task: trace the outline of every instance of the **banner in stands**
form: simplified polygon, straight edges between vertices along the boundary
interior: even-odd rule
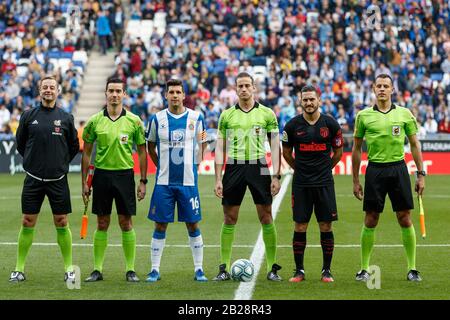
[[[445,149],[450,142],[448,141],[422,141],[422,146],[425,146],[427,142],[432,142],[434,146],[434,152],[423,152],[423,157],[424,169],[430,174],[450,174],[450,149]],[[0,173],[7,173],[14,174],[24,172],[22,165],[22,157],[16,152],[15,140],[4,140],[0,142]],[[333,171],[334,174],[343,175],[352,175],[351,152],[344,152],[341,160],[336,166]],[[214,154],[208,151],[199,166],[199,174],[214,175]],[[81,152],[74,159],[71,163],[69,170],[71,172],[81,172]],[[411,154],[406,153],[406,161],[409,172],[412,173],[416,170],[414,161]],[[367,154],[363,153],[360,172],[364,175],[367,165]],[[148,172],[153,175],[157,170],[149,158],[148,167]],[[282,168],[283,175],[291,170],[283,159]],[[139,167],[137,158],[137,154],[134,154],[135,172],[139,174]],[[431,148],[429,144],[426,148]]]

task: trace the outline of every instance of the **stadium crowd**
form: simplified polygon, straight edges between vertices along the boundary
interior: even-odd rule
[[[57,78],[60,85],[60,96],[57,103],[65,110],[71,112],[79,97],[88,56],[96,41],[95,36],[98,35],[98,41],[103,52],[120,42],[124,26],[124,15],[120,14],[122,7],[120,1],[90,1],[78,1],[81,5],[69,0],[25,0],[21,1],[5,0],[0,5],[0,138],[11,138],[16,133],[21,113],[26,109],[35,107],[40,103],[40,99],[37,86],[39,80],[43,75],[52,74]]]
[[[117,12],[122,13],[120,1],[83,1],[82,30],[76,34],[68,29],[63,43],[56,41],[50,32],[56,25],[64,25],[64,7],[69,1],[27,1],[18,6],[17,1],[8,1],[0,7],[0,41],[1,64],[0,125],[10,124],[12,132],[22,109],[36,105],[35,83],[40,73],[52,70],[45,55],[53,49],[65,51],[72,47],[89,51],[94,43],[94,28],[98,28],[99,43],[103,51],[115,43],[118,48],[115,74],[127,82],[129,98],[124,103],[145,122],[155,113],[165,107],[163,96],[164,83],[171,77],[182,79],[187,96],[185,106],[204,112],[208,128],[215,129],[221,111],[238,101],[234,89],[235,78],[239,71],[247,71],[255,76],[258,100],[273,109],[278,118],[281,131],[286,122],[301,111],[298,105],[300,89],[307,84],[313,84],[320,89],[323,104],[322,111],[335,117],[346,133],[353,130],[355,113],[375,102],[370,86],[378,73],[390,73],[394,81],[396,103],[410,108],[421,126],[419,137],[440,132],[450,133],[449,117],[450,89],[450,12],[448,0],[420,1],[400,0],[380,2],[362,1],[302,1],[298,0],[260,1],[218,1],[156,0],[130,1],[129,19],[139,21],[165,19],[165,32],[153,32],[149,39],[124,31],[124,24],[116,24]],[[58,75],[63,87],[62,104],[73,104],[79,92],[80,73],[70,72]],[[20,78],[16,71],[18,59],[28,55],[30,62],[26,75]],[[371,3],[377,5],[379,15],[366,10]]]

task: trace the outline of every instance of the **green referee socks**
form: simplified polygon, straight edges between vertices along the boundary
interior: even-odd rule
[[[405,249],[406,257],[407,255],[408,270],[416,270],[415,262],[416,258],[416,237],[415,230],[413,225],[409,226],[411,227],[405,228],[401,228],[402,230],[402,237],[403,245]]]
[[[272,267],[276,260],[277,246],[277,234],[276,229],[274,223],[270,223],[272,224],[262,224],[263,238],[263,239],[265,246],[266,257],[267,269],[269,273],[272,269]]]
[[[102,270],[107,243],[107,233],[106,231],[96,230],[94,234],[94,270],[99,270],[97,271],[102,272]]]
[[[57,235],[57,242],[60,248],[63,257],[65,272],[73,271],[72,260],[72,236],[71,231],[68,225],[64,227],[56,227]]]
[[[368,271],[370,258],[372,253],[373,248],[375,239],[375,228],[368,228],[365,226],[363,226],[361,234],[361,269],[364,270]]]
[[[15,271],[25,272],[24,271],[24,267],[26,258],[28,254],[32,244],[34,235],[34,227],[30,228],[22,226],[19,233],[18,239],[18,243],[17,258]]]
[[[135,231],[136,230],[132,229],[128,231],[122,231],[122,244],[126,262],[126,271],[134,271],[135,258],[136,250],[136,236]]]
[[[231,265],[231,258],[232,246],[234,239],[235,225],[228,225],[224,224],[222,225],[221,236],[221,252],[220,250],[221,258],[221,264],[226,264],[226,268],[229,272]]]

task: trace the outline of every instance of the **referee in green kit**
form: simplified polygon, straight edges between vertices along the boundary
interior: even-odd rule
[[[83,200],[87,203],[90,193],[87,183],[87,175],[94,142],[96,142],[95,172],[92,184],[93,190],[93,199],[92,212],[97,215],[97,229],[94,234],[94,270],[85,281],[92,282],[103,280],[102,268],[107,244],[107,231],[109,226],[113,200],[115,200],[116,207],[119,218],[119,224],[122,231],[122,242],[126,263],[126,281],[135,283],[139,281],[134,269],[136,246],[136,236],[132,224],[132,216],[136,214],[136,202],[132,152],[134,143],[137,147],[141,176],[140,182],[137,188],[137,197],[139,201],[144,199],[146,191],[146,182],[147,164],[144,131],[143,125],[140,118],[132,113],[126,111],[122,104],[123,99],[126,94],[125,84],[119,78],[111,78],[107,81],[105,93],[107,104],[104,109],[91,117],[86,125],[83,133],[84,147],[82,162],[82,186]]]
[[[408,109],[394,104],[391,100],[391,96],[394,90],[392,78],[386,74],[381,74],[376,77],[373,88],[377,100],[376,105],[361,111],[357,114],[355,122],[354,143],[352,154],[353,174],[353,194],[361,201],[364,196],[363,209],[366,214],[361,236],[361,269],[356,276],[356,281],[368,281],[370,277],[368,272],[369,262],[375,239],[375,229],[378,223],[379,217],[384,208],[386,194],[388,194],[392,204],[392,208],[396,213],[398,222],[402,230],[402,238],[407,258],[408,266],[407,281],[422,281],[421,277],[415,266],[416,250],[416,235],[411,219],[410,210],[414,207],[409,175],[404,159],[404,146],[405,136],[407,136],[411,146],[411,152],[417,168],[417,178],[414,190],[421,196],[425,185],[424,178],[426,174],[423,170],[423,165],[420,144],[416,136],[418,129],[416,120]],[[365,195],[359,180],[359,172],[361,160],[361,149],[364,136],[367,142],[369,163],[366,171],[365,184]]]
[[[259,220],[261,224],[266,256],[267,276],[268,281],[282,281],[277,272],[282,268],[276,263],[277,235],[272,215],[272,199],[280,190],[280,177],[279,173],[280,153],[279,130],[276,116],[272,110],[255,101],[254,96],[255,89],[254,80],[251,75],[245,72],[240,72],[236,78],[236,88],[239,100],[236,105],[222,112],[219,120],[218,137],[215,152],[215,174],[216,180],[215,193],[222,201],[224,216],[224,220],[221,231],[221,262],[218,275],[212,280],[217,281],[230,280],[231,255],[233,240],[240,207],[248,185],[256,207]],[[267,137],[271,148],[271,157],[273,165],[273,175],[271,178],[265,158],[266,152],[264,145]],[[225,172],[222,180],[222,168],[228,152],[228,157],[225,168]]]

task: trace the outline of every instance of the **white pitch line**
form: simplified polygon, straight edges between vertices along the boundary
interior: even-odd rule
[[[450,247],[450,244],[417,244],[416,247]],[[385,248],[391,248],[404,247],[400,244],[381,244],[379,245],[374,245],[374,247]],[[190,248],[190,245],[182,244],[166,244],[165,247],[174,248]],[[58,246],[58,243],[47,243],[38,242],[31,244],[34,246],[44,246],[42,247],[51,246]],[[358,244],[339,245],[339,244],[334,246],[336,248],[358,248],[361,246]],[[93,243],[73,243],[73,247],[93,247]],[[15,246],[19,243],[15,242],[0,242],[0,246]],[[254,248],[256,245],[233,245],[233,248]],[[135,246],[145,248],[149,248],[152,246],[149,244],[138,244]],[[204,248],[220,248],[220,245],[204,245]],[[278,245],[277,248],[287,248],[291,249],[293,245]],[[122,247],[122,244],[108,244],[108,247]],[[321,248],[321,245],[308,245],[307,248]]]
[[[253,279],[249,282],[241,282],[239,286],[235,292],[234,300],[250,300],[252,296],[259,271],[263,262],[265,249],[263,240],[262,231],[260,231],[258,238],[253,250],[250,260],[254,265],[254,272]],[[292,177],[292,175],[286,175],[282,183],[280,190],[278,194],[275,198],[272,204],[272,212],[273,220],[275,221],[278,212],[282,201],[287,190]]]

